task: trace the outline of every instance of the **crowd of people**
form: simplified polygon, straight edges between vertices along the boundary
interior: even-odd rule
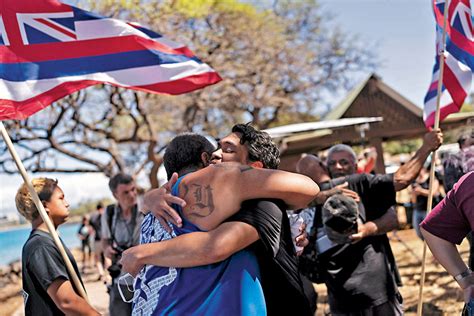
[[[474,224],[474,134],[460,137],[460,153],[446,160],[444,177],[434,183],[435,196],[441,200],[440,188],[456,177],[454,186],[430,214],[426,216],[429,175],[426,160],[442,144],[443,136],[439,129],[425,133],[421,147],[394,174],[370,174],[377,156],[369,150],[358,157],[349,145],[339,144],[329,148],[325,157],[303,154],[295,166],[296,173],[279,170],[280,152],[268,134],[247,124],[236,124],[228,135],[220,139],[217,147],[204,136],[191,133],[179,134],[168,145],[163,159],[169,182],[159,188],[147,191],[139,208],[137,201],[137,187],[134,178],[121,172],[110,178],[109,187],[117,203],[105,207],[100,204],[91,216],[84,217],[78,232],[83,252],[83,267],[96,268],[102,281],[108,273],[109,315],[315,315],[317,296],[312,283],[324,283],[328,291],[330,315],[403,315],[403,299],[398,288],[403,284],[386,234],[398,227],[396,193],[410,186],[415,207],[413,224],[421,238],[425,238],[434,255],[459,284],[468,303],[474,288],[474,275],[462,260],[455,246],[471,231]],[[17,210],[32,223],[32,232],[23,249],[23,287],[26,315],[94,315],[99,314],[79,294],[24,184],[16,195]],[[63,223],[67,216],[68,205],[57,181],[39,177],[33,184],[55,227]],[[67,252],[76,272],[80,276],[75,259]],[[90,262],[93,251],[95,260]]]

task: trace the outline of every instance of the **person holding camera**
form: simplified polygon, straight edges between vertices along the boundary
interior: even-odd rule
[[[395,192],[404,189],[416,178],[429,154],[442,144],[442,132],[438,129],[425,134],[423,144],[409,161],[393,174],[357,174],[357,157],[350,146],[339,144],[330,148],[328,152],[327,168],[317,157],[308,155],[305,160],[299,162],[298,171],[309,176],[320,185],[321,191],[316,198],[315,203],[324,206],[316,208],[315,223],[320,223],[328,237],[325,243],[321,236],[314,238],[310,233],[310,244],[306,249],[320,251],[312,262],[319,265],[312,274],[323,279],[328,289],[328,297],[331,314],[335,316],[366,315],[394,316],[403,314],[402,298],[398,290],[401,281],[386,233],[397,227],[398,223],[395,211],[392,206],[396,204]],[[352,207],[344,195],[359,202],[357,208]],[[328,250],[322,254],[321,245]],[[341,192],[343,196],[335,197]]]
[[[393,203],[395,195],[391,178],[384,175],[356,174],[350,172],[345,176],[341,174],[332,179],[325,164],[316,156],[307,155],[297,163],[297,172],[310,176],[320,186],[321,192],[315,201],[315,213],[308,246],[300,261],[301,271],[316,283],[325,283],[328,290],[329,305],[332,315],[399,315],[403,313],[397,289],[397,273],[394,259],[384,234],[397,226],[396,214],[390,207]],[[352,162],[356,161],[349,146],[336,144],[332,151],[353,157]],[[374,198],[384,195],[383,199]],[[391,187],[393,192],[389,193]]]
[[[101,218],[101,236],[104,253],[107,258],[111,259],[112,263],[108,269],[110,275],[112,279],[112,283],[109,289],[110,300],[109,303],[109,314],[114,316],[131,315],[132,307],[131,303],[127,303],[122,300],[118,287],[123,288],[122,293],[127,293],[127,287],[126,280],[120,278],[126,274],[119,263],[122,252],[131,247],[139,244],[140,228],[143,218],[142,213],[138,211],[137,202],[137,190],[134,179],[127,174],[119,173],[112,177],[109,182],[109,187],[117,203],[108,206],[105,213]]]

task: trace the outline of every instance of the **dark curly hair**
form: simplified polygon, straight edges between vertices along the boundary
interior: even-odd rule
[[[248,148],[248,159],[253,162],[258,161],[262,162],[264,168],[271,169],[277,169],[280,163],[280,154],[279,150],[272,140],[268,133],[257,130],[248,123],[246,124],[236,124],[232,129],[232,133],[236,133],[240,134],[240,143]]]
[[[174,172],[178,173],[185,168],[192,167],[200,168],[204,166],[201,159],[201,154],[204,152],[208,153],[210,157],[215,148],[207,138],[201,135],[193,133],[185,133],[177,136],[168,144],[164,156],[164,164],[167,174],[169,180]]]

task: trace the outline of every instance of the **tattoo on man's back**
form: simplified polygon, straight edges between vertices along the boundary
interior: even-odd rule
[[[253,167],[245,165],[241,166],[239,168],[242,174],[243,173],[247,171],[252,170],[253,170]]]
[[[251,170],[255,169],[254,168],[250,166],[246,165],[231,165],[227,164],[223,163],[225,164],[217,164],[213,166],[216,168],[220,168],[228,170],[231,169],[237,168],[239,169],[241,173]]]
[[[186,198],[186,196],[190,191],[194,197],[194,203],[190,205],[190,209],[189,216],[204,217],[209,216],[214,211],[215,207],[213,197],[212,189],[210,185],[191,184],[191,188],[184,184],[183,185],[185,190],[183,198]]]

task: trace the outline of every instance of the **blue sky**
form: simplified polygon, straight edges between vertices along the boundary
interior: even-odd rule
[[[320,0],[322,7],[335,15],[333,22],[347,32],[358,34],[362,40],[368,43],[375,43],[376,53],[382,62],[376,73],[381,76],[383,81],[417,105],[422,106],[424,96],[431,80],[431,73],[434,62],[435,48],[435,24],[432,12],[430,0]]]
[[[377,48],[376,53],[382,63],[376,73],[390,86],[417,105],[422,107],[422,101],[431,79],[431,73],[434,60],[435,25],[429,0],[320,0],[323,9],[329,11],[335,16],[332,22],[351,34],[358,34],[362,40]],[[88,199],[95,199],[106,196],[110,197],[107,187],[107,179],[101,175],[60,175],[56,174],[50,176],[59,179],[67,197],[73,205]],[[22,181],[20,175],[10,176],[0,173],[0,214],[16,212],[13,199],[16,190]],[[341,98],[345,95],[334,95],[334,101]],[[64,1],[70,3],[76,1]]]

